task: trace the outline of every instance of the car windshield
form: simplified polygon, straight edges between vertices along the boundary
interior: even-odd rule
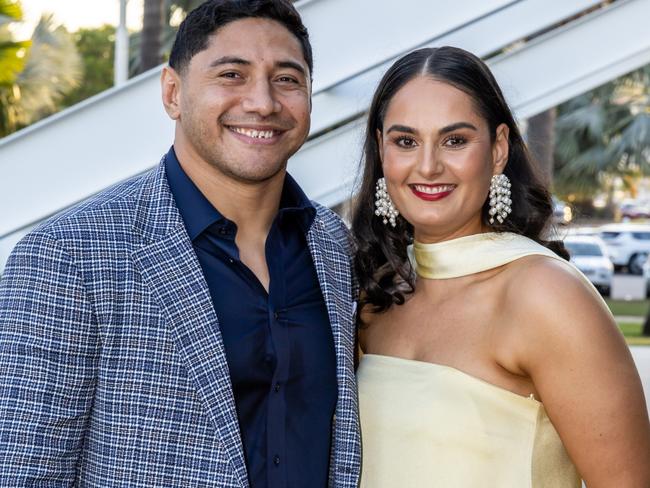
[[[571,256],[603,256],[601,248],[596,244],[584,242],[565,242],[565,246],[567,247],[569,251]]]

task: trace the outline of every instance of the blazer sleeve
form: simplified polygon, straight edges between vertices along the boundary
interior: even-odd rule
[[[37,232],[29,235],[16,246],[9,259],[0,283],[0,487],[44,486],[59,487],[74,485],[93,399],[100,344],[94,314],[80,273],[72,259],[57,240],[46,234]]]

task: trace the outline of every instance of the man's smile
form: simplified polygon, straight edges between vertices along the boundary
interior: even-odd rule
[[[250,144],[272,144],[279,140],[282,135],[286,131],[274,128],[256,127],[246,127],[226,125],[227,129],[234,134],[236,138]]]

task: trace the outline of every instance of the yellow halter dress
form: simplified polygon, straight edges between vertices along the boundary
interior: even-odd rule
[[[363,455],[361,488],[580,488],[580,478],[542,404],[533,398],[519,395],[448,366],[381,355],[364,354],[357,372]],[[419,276],[431,279],[445,279],[484,271],[530,255],[542,255],[561,260],[557,255],[530,239],[510,233],[486,233],[434,244],[421,244],[416,242],[410,252]]]

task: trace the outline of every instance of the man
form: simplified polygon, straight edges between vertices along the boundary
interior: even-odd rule
[[[345,226],[328,210],[310,202],[286,171],[287,160],[304,143],[309,131],[312,60],[307,32],[288,0],[209,0],[192,12],[181,26],[161,82],[164,107],[176,125],[174,145],[155,170],[113,188],[44,224],[25,238],[13,251],[0,286],[0,486],[169,487],[290,487],[356,486],[359,472],[359,439],[353,363],[354,292]]]

